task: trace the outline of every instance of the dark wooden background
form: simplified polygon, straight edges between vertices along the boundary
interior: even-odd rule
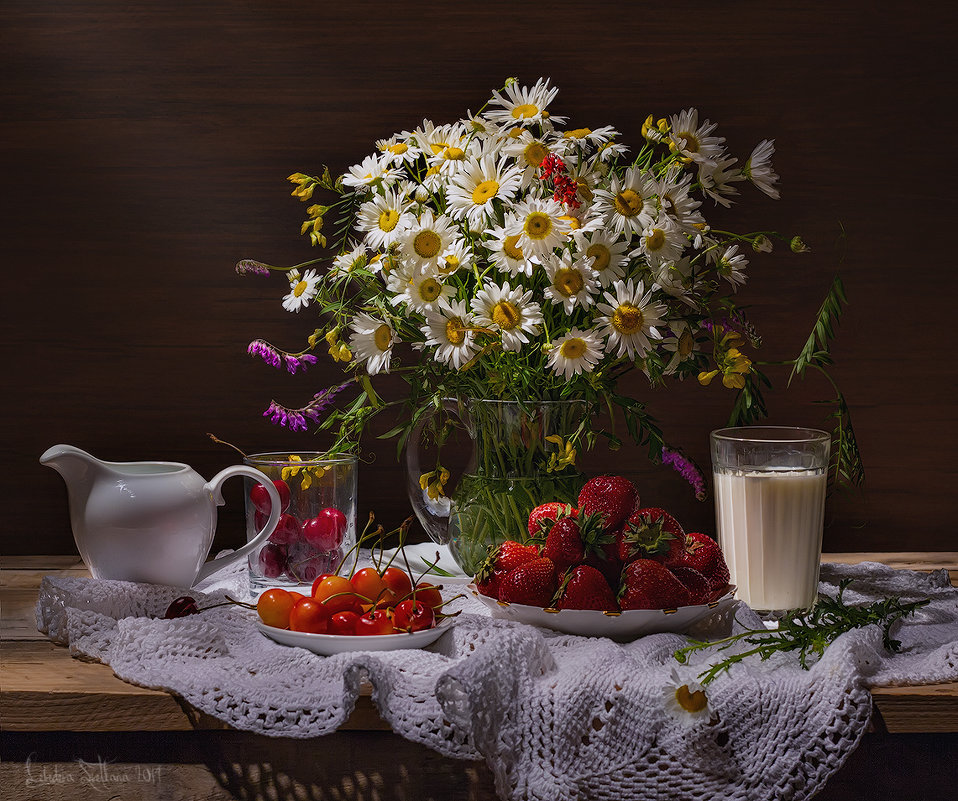
[[[663,116],[693,105],[714,122],[742,159],[761,138],[775,138],[783,198],[776,203],[751,190],[728,219],[740,230],[764,228],[802,235],[814,250],[801,258],[781,251],[753,260],[748,286],[739,294],[767,341],[760,355],[769,361],[797,355],[832,275],[842,274],[851,302],[835,347],[835,375],[851,406],[867,471],[867,490],[831,499],[825,542],[826,550],[954,550],[956,417],[953,310],[956,278],[952,4],[939,0],[883,13],[890,4],[781,2],[618,3],[589,9],[580,2],[521,3],[504,0],[442,4],[258,2],[120,3],[97,0],[6,0],[0,8],[0,157],[2,248],[4,554],[72,550],[63,481],[36,461],[49,444],[69,442],[110,460],[165,459],[187,461],[207,477],[233,461],[233,453],[206,438],[209,431],[248,450],[322,447],[323,437],[281,431],[260,416],[272,397],[296,407],[341,374],[326,360],[304,376],[283,375],[246,356],[247,341],[259,336],[294,349],[314,327],[310,314],[289,315],[279,305],[284,282],[235,276],[232,264],[246,256],[286,265],[314,255],[297,231],[304,211],[284,179],[293,171],[342,170],[371,151],[376,139],[415,125],[425,116],[444,123],[480,106],[510,74],[529,84],[546,75],[562,90],[553,108],[576,125],[614,124],[636,146],[645,115]],[[707,467],[707,433],[725,422],[732,393],[691,383],[662,394],[635,380],[629,391],[648,399],[670,437]],[[589,471],[616,470],[636,479],[646,501],[671,506],[688,525],[713,530],[711,504],[696,504],[682,481],[629,447],[614,456],[598,450],[586,459]],[[408,511],[392,444],[368,440],[359,507],[395,525]],[[772,371],[777,390],[769,396],[772,423],[821,425],[830,388],[818,378],[785,392],[783,372]],[[243,538],[236,492],[221,517],[218,545],[233,546]]]

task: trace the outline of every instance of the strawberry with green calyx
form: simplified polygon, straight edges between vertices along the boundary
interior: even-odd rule
[[[530,539],[540,539],[545,536],[553,523],[564,517],[576,517],[578,513],[577,509],[569,504],[555,501],[538,505],[530,512],[528,523],[528,531]]]
[[[681,563],[682,552],[685,544],[685,531],[673,516],[661,508],[653,507],[639,508],[631,514],[622,529],[616,534],[617,556],[625,564],[637,558],[652,558],[662,562],[668,566]]]
[[[728,585],[730,573],[720,548],[716,541],[703,533],[691,532],[686,535],[685,544],[680,563],[681,565],[693,568],[705,576],[709,583],[710,592],[722,591]]]
[[[607,611],[619,611],[615,596],[605,577],[595,568],[585,565],[577,565],[564,574],[558,590],[552,600],[552,607],[560,609],[585,609]]]
[[[525,563],[516,568],[503,577],[499,585],[499,600],[503,602],[522,604],[544,608],[549,606],[558,588],[558,579],[554,563],[545,556]]]
[[[640,558],[631,562],[623,569],[618,600],[621,609],[672,609],[689,604],[689,592],[670,570],[661,563],[654,560]]]
[[[689,603],[693,605],[704,604],[711,600],[711,594],[709,582],[700,572],[690,567],[684,566],[674,566],[669,569],[689,592]]]
[[[583,487],[578,497],[578,507],[580,516],[585,515],[598,514],[602,516],[605,530],[617,530],[639,505],[639,494],[633,483],[622,476],[602,475],[589,480]]]
[[[555,521],[548,530],[545,542],[540,552],[542,556],[550,558],[560,570],[581,562],[589,555],[604,556],[604,546],[614,541],[612,537],[603,532],[601,516],[587,515],[578,518],[563,517]]]
[[[481,594],[491,597],[498,597],[498,588],[502,578],[511,571],[523,564],[539,557],[539,548],[535,545],[527,545],[511,540],[507,540],[502,543],[489,546],[486,558],[480,566],[475,577],[476,588]]]

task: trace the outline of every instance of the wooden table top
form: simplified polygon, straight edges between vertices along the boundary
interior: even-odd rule
[[[131,685],[115,677],[108,666],[72,658],[67,648],[55,645],[36,629],[34,610],[41,578],[46,575],[83,576],[90,574],[77,556],[4,557],[0,574],[0,718],[6,731],[55,731],[181,731],[228,728],[222,722],[199,713],[172,694]],[[958,682],[945,684],[874,688],[875,712],[872,723],[873,730],[891,733],[925,733],[958,732]],[[822,561],[848,563],[876,561],[900,568],[923,570],[948,568],[953,584],[958,585],[958,552],[904,553],[824,553]],[[390,729],[376,711],[367,688],[343,730],[384,731]]]

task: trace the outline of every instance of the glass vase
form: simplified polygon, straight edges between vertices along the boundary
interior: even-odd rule
[[[575,468],[573,450],[582,450],[592,410],[586,401],[508,401],[469,399],[446,401],[440,411],[420,422],[413,431],[406,449],[408,494],[417,517],[432,540],[448,546],[455,560],[466,574],[473,576],[487,554],[488,547],[508,539],[525,542],[528,538],[528,517],[534,506],[554,500],[575,505],[585,477]],[[434,463],[424,461],[424,445],[450,422],[457,422],[467,433],[473,449],[467,465],[449,495],[437,493],[435,478],[441,452]]]

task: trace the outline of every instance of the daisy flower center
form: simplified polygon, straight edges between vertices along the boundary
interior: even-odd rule
[[[533,142],[527,146],[523,152],[523,156],[527,164],[534,167],[539,167],[548,154],[547,148],[538,142]]]
[[[684,358],[688,356],[692,351],[694,344],[693,336],[689,330],[684,330],[680,337],[678,344],[678,353]]]
[[[588,201],[592,201],[594,194],[586,181],[580,178],[576,180],[577,192]]]
[[[521,321],[521,315],[517,307],[512,303],[508,301],[499,301],[493,308],[490,316],[494,323],[504,330],[510,330],[515,328]]]
[[[514,260],[522,260],[524,256],[522,249],[516,245],[520,235],[512,235],[506,237],[503,243],[503,252],[510,258]]]
[[[395,155],[400,155],[405,154],[408,150],[408,145],[404,143],[397,143],[387,147],[386,150],[391,153]]]
[[[539,109],[536,105],[529,103],[515,106],[512,110],[511,114],[514,119],[525,119],[533,117],[539,113]]]
[[[390,232],[394,230],[399,220],[399,214],[397,210],[393,209],[389,209],[381,214],[378,221],[379,228],[385,232]]]
[[[539,240],[544,239],[549,236],[552,232],[553,225],[551,217],[547,214],[542,212],[532,212],[526,219],[523,230],[530,239]]]
[[[644,317],[641,310],[631,303],[621,303],[613,313],[611,320],[612,326],[620,333],[629,335],[640,331],[644,322]]]
[[[566,138],[575,139],[581,139],[586,137],[593,132],[588,127],[576,129],[567,131],[562,135]]]
[[[465,156],[465,152],[461,148],[452,146],[446,149],[443,155],[446,160],[463,160]]]
[[[497,181],[491,179],[479,183],[475,188],[472,194],[472,202],[477,205],[482,205],[490,199],[496,196],[500,186]]]
[[[460,266],[460,260],[454,255],[448,255],[443,258],[444,264],[440,264],[440,271],[446,273],[451,273],[456,271]]]
[[[566,297],[570,297],[576,295],[584,288],[584,281],[582,275],[578,270],[570,268],[561,268],[555,273],[554,284],[558,291]]]
[[[308,287],[308,282],[301,280],[293,287],[292,294],[296,297],[300,297],[306,291]]]
[[[433,258],[439,253],[441,246],[441,240],[438,234],[430,230],[425,230],[416,235],[413,242],[413,248],[416,254],[422,258]]]
[[[614,200],[614,205],[617,212],[622,215],[628,217],[634,216],[640,212],[643,206],[643,200],[641,196],[632,189],[624,189],[617,194]]]
[[[571,230],[576,230],[580,228],[580,224],[578,219],[570,215],[563,215],[558,218],[569,224]]]
[[[676,137],[685,140],[684,150],[693,153],[699,152],[700,148],[700,143],[696,136],[691,132],[681,132],[676,134]]]
[[[387,324],[382,324],[374,331],[373,339],[376,346],[382,352],[389,350],[392,340],[392,332],[390,328]]]
[[[423,301],[430,302],[434,301],[441,294],[442,288],[441,284],[433,278],[428,278],[420,283],[418,291],[419,296]]]
[[[434,143],[429,144],[433,154],[434,155],[438,155],[449,147],[449,143],[445,142],[438,142]]]
[[[609,250],[605,245],[598,243],[592,243],[586,251],[586,256],[593,258],[592,269],[601,272],[608,268],[611,260],[611,254]]]
[[[682,685],[675,690],[675,697],[677,702],[681,708],[690,713],[700,712],[707,707],[707,699],[705,693],[700,690],[693,692],[690,691],[687,685]]]
[[[575,337],[567,340],[560,346],[560,354],[567,359],[576,359],[580,358],[586,353],[587,345],[585,341],[581,338]]]
[[[465,339],[465,327],[460,317],[454,317],[447,320],[445,331],[446,338],[449,343],[455,345],[461,345]]]
[[[665,243],[666,238],[665,233],[662,229],[654,229],[651,235],[646,238],[646,245],[651,250],[659,250]]]

